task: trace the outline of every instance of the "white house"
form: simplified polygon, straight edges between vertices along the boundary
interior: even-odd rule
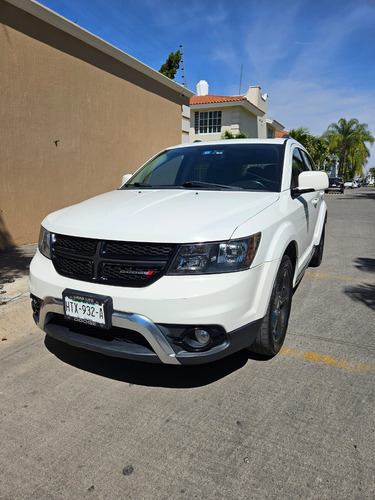
[[[272,118],[267,117],[268,94],[262,94],[259,86],[251,86],[245,95],[229,96],[210,95],[208,83],[203,80],[198,83],[196,87],[196,96],[190,98],[190,108],[191,112],[190,123],[190,143],[199,140],[216,140],[221,138],[222,134],[228,131],[235,136],[241,133],[245,133],[251,138],[270,138],[275,137],[276,131],[282,131],[285,127]]]

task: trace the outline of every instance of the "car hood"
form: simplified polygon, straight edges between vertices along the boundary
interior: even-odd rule
[[[213,241],[229,239],[237,227],[275,202],[279,198],[279,193],[269,193],[242,191],[167,190],[167,189],[141,190],[118,190],[103,194],[53,213],[46,217],[42,224],[44,228],[54,233],[98,239],[178,243],[204,241]]]

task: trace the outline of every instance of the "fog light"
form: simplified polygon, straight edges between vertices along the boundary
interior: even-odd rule
[[[209,334],[206,330],[200,329],[195,329],[194,333],[197,340],[201,345],[207,345],[211,340],[211,338]]]
[[[185,329],[180,336],[182,345],[184,349],[190,352],[195,352],[206,351],[220,344],[225,342],[225,330],[221,327],[215,325],[213,326],[204,325],[200,326],[196,325],[196,326]]]

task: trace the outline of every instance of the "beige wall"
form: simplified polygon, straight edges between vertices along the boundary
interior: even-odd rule
[[[71,35],[5,2],[0,0],[0,38],[1,56],[0,131],[1,137],[0,162],[0,248],[31,243],[37,240],[41,220],[50,212],[119,186],[123,174],[132,172],[146,160],[162,148],[181,142],[182,105],[189,105],[189,98]]]
[[[257,120],[256,116],[244,111],[244,109],[237,106],[231,110],[231,125],[228,129],[235,135],[241,133],[245,133],[251,138],[258,138]]]

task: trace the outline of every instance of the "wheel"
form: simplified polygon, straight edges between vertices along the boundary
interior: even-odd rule
[[[289,257],[285,254],[281,262],[274,284],[267,312],[262,321],[256,340],[248,349],[253,352],[271,357],[277,354],[280,350],[284,341],[287,329],[291,306],[293,290],[293,266]]]
[[[320,244],[315,247],[314,253],[309,264],[309,267],[319,267],[322,261],[324,248],[325,232],[325,226],[324,224],[321,238],[319,243]]]

